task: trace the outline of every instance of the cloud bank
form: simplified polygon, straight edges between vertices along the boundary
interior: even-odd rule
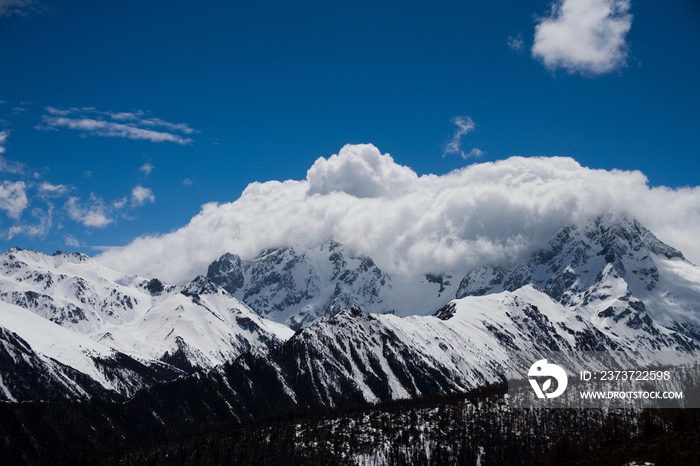
[[[115,269],[166,280],[171,283],[183,282],[205,272],[208,264],[225,252],[235,252],[248,259],[268,247],[312,244],[332,238],[359,253],[371,256],[381,268],[393,275],[447,271],[464,272],[481,263],[506,264],[523,259],[560,227],[609,212],[624,210],[637,218],[663,240],[682,250],[691,261],[700,262],[700,210],[700,187],[673,189],[648,186],[646,177],[639,171],[602,170],[583,167],[570,157],[533,158],[513,157],[503,161],[474,164],[441,176],[429,175],[420,176],[371,145],[347,145],[336,155],[318,159],[308,171],[306,180],[252,182],[236,201],[222,204],[209,203],[185,226],[168,234],[140,237],[127,246],[110,248],[98,255],[97,260]]]
[[[541,19],[535,29],[534,43],[532,47],[532,55],[543,62],[551,71],[561,67],[571,73],[594,74],[604,74],[626,66],[627,48],[625,37],[631,28],[632,16],[629,12],[630,0],[556,0],[548,17]]]

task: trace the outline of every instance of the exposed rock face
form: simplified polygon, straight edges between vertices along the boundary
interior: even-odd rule
[[[261,315],[286,324],[295,329],[302,328],[323,317],[331,316],[347,306],[358,305],[377,312],[386,310],[385,289],[390,287],[391,278],[377,267],[371,258],[349,254],[340,243],[330,241],[300,251],[292,247],[265,250],[252,260],[243,260],[235,254],[226,254],[210,265],[207,274],[210,279],[244,302]]]

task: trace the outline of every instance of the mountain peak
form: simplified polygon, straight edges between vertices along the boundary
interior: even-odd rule
[[[321,318],[332,315],[348,306],[360,305],[375,312],[385,311],[383,292],[385,287],[390,288],[390,277],[380,269],[371,258],[348,252],[342,244],[331,239],[308,247],[290,246],[263,250],[256,258],[245,260],[234,254],[226,254],[210,265],[207,274],[211,280],[247,304],[262,316],[271,315],[276,320],[296,329],[307,326]]]
[[[195,279],[183,287],[182,291],[180,292],[186,296],[197,296],[205,294],[220,294],[226,291],[204,275],[198,275]]]

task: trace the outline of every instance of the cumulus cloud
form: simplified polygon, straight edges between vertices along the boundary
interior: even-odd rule
[[[397,165],[389,154],[381,154],[374,146],[367,144],[360,145],[345,145],[340,152],[327,159],[320,157],[307,172],[308,190],[309,195],[319,194],[323,195],[333,192],[342,192],[358,198],[368,198],[384,196],[392,197],[403,194],[408,187],[418,177],[410,168]]]
[[[451,139],[447,144],[444,152],[443,153],[443,157],[449,154],[453,154],[460,155],[463,159],[467,159],[471,157],[479,157],[484,153],[477,148],[472,149],[470,152],[466,153],[461,149],[461,137],[475,130],[475,125],[471,117],[465,116],[457,116],[452,119],[452,121],[457,127],[454,134]]]
[[[109,210],[104,201],[93,194],[91,194],[87,203],[82,203],[79,197],[70,197],[63,207],[70,218],[82,224],[87,227],[92,227],[103,228],[115,221],[109,215]]]
[[[60,109],[52,107],[46,107],[47,114],[42,117],[43,124],[37,125],[37,129],[48,130],[55,130],[61,128],[66,128],[79,131],[83,134],[105,137],[115,137],[156,142],[171,142],[182,145],[190,145],[194,140],[181,134],[188,135],[199,132],[183,123],[176,124],[157,118],[145,117],[146,113],[142,111],[135,112],[123,112],[119,113],[99,111],[91,107]]]
[[[155,197],[151,189],[142,187],[141,185],[137,185],[132,191],[131,201],[133,206],[141,206],[147,203],[155,203]]]
[[[316,161],[303,181],[251,183],[236,201],[224,204],[208,203],[186,226],[168,234],[140,237],[127,246],[107,249],[96,259],[114,269],[160,278],[172,283],[183,282],[205,272],[209,263],[225,252],[235,252],[248,259],[266,248],[284,245],[307,245],[333,238],[360,254],[370,255],[382,269],[392,274],[418,274],[443,271],[463,273],[480,264],[511,264],[523,259],[560,227],[609,212],[628,211],[664,241],[683,251],[690,260],[700,263],[700,210],[700,187],[680,188],[650,187],[645,176],[639,171],[603,170],[583,167],[573,159],[564,157],[532,158],[513,157],[502,161],[474,164],[441,176],[429,175],[420,176],[371,145],[345,146],[337,155]]]
[[[629,12],[630,0],[555,0],[549,16],[541,19],[536,27],[532,55],[543,62],[546,67],[552,70],[562,68],[571,73],[602,74],[610,72],[626,65],[627,51],[628,47],[625,38],[631,28],[632,16]]]

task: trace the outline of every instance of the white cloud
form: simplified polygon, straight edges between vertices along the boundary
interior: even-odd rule
[[[132,191],[131,202],[133,206],[141,206],[147,203],[155,203],[155,197],[151,189],[142,187],[141,185],[137,185]]]
[[[7,239],[10,240],[17,235],[22,234],[31,238],[44,238],[48,235],[53,223],[53,205],[49,203],[46,211],[40,208],[36,208],[32,209],[32,216],[38,220],[38,223],[33,224],[19,223],[15,224],[8,230]]]
[[[507,44],[510,49],[517,52],[521,52],[524,48],[525,44],[521,33],[518,33],[516,37],[508,36],[507,40]]]
[[[472,157],[476,158],[481,157],[484,153],[483,151],[478,148],[472,148],[465,158],[464,154],[463,157],[463,158],[468,159],[466,158]]]
[[[61,184],[55,185],[45,181],[39,185],[38,189],[38,193],[39,197],[44,198],[55,198],[60,197],[64,195],[71,189],[69,186]]]
[[[87,227],[92,227],[103,228],[115,221],[109,215],[109,211],[103,200],[91,193],[87,205],[80,204],[80,198],[76,197],[70,197],[64,206],[70,218],[82,224]]]
[[[44,116],[43,120],[49,128],[67,127],[67,128],[86,132],[93,135],[105,137],[115,137],[139,140],[147,140],[153,142],[173,142],[182,145],[192,144],[193,140],[188,138],[184,138],[178,135],[165,132],[161,132],[140,128],[135,126],[88,118],[72,118]]]
[[[583,167],[570,157],[532,158],[513,157],[503,161],[474,164],[441,176],[425,175],[420,177],[370,145],[344,147],[338,155],[316,161],[303,181],[251,183],[236,201],[223,204],[207,203],[186,226],[168,234],[140,237],[127,246],[108,249],[96,259],[114,269],[160,278],[172,283],[186,281],[206,271],[208,264],[225,252],[235,252],[249,259],[265,248],[291,244],[310,244],[333,238],[359,253],[370,255],[381,268],[393,275],[446,271],[464,272],[477,265],[487,263],[508,264],[524,258],[560,227],[609,212],[625,210],[635,217],[664,241],[684,252],[691,261],[700,262],[700,187],[674,189],[648,186],[646,177],[638,171],[604,170]]]
[[[126,196],[123,197],[112,202],[112,206],[116,209],[121,209],[125,207],[127,203],[128,200]]]
[[[0,155],[0,172],[8,173],[13,174],[23,174],[25,170],[25,166],[23,163],[6,159],[6,158]],[[10,134],[10,131],[6,130],[4,131],[0,131],[0,154],[3,154],[6,150],[4,146]]]
[[[10,132],[6,130],[4,131],[0,131],[0,146],[4,146],[4,144]],[[2,148],[0,148],[0,151],[4,152],[4,147]]]
[[[67,246],[78,248],[76,247],[80,247],[80,243],[76,238],[71,235],[65,235],[64,242]]]
[[[42,117],[43,125],[38,125],[36,129],[49,130],[55,130],[59,128],[66,128],[80,131],[84,134],[106,137],[115,137],[156,142],[171,142],[182,145],[188,145],[193,143],[193,139],[180,135],[182,134],[189,135],[200,132],[183,123],[176,124],[157,118],[143,118],[147,114],[143,111],[118,113],[99,111],[91,107],[60,109],[52,107],[46,107],[47,114]]]
[[[146,161],[139,169],[140,171],[144,173],[147,178],[155,167],[151,163],[147,162]]]
[[[466,153],[461,149],[461,137],[475,130],[475,125],[471,117],[465,116],[457,116],[452,119],[452,121],[457,127],[451,140],[447,144],[442,156],[444,157],[449,154],[453,154],[460,155],[463,159],[467,159],[472,156],[477,157],[481,156],[484,153],[478,149],[472,149],[470,152]]]
[[[373,145],[346,145],[339,153],[328,158],[319,158],[307,172],[308,190],[308,195],[321,194],[327,194],[331,192],[342,192],[360,198],[369,197],[388,196],[392,197],[403,193],[409,184],[418,177],[410,168],[401,166],[395,163],[389,154],[382,155]]]
[[[631,28],[632,15],[628,13],[630,6],[630,0],[556,0],[548,17],[541,19],[535,29],[535,37],[531,55],[543,62],[546,67],[552,70],[562,68],[571,73],[594,74],[603,74],[625,66],[628,48],[625,37]]]
[[[189,178],[184,178],[182,182],[182,185],[187,186],[191,186],[193,185],[193,181]]]
[[[0,210],[6,211],[8,216],[17,220],[29,203],[26,193],[26,184],[22,181],[13,182],[7,181],[3,181],[0,185]]]
[[[45,107],[46,111],[51,115],[64,116],[70,115],[73,111],[72,109],[68,110],[63,110],[52,107]]]

